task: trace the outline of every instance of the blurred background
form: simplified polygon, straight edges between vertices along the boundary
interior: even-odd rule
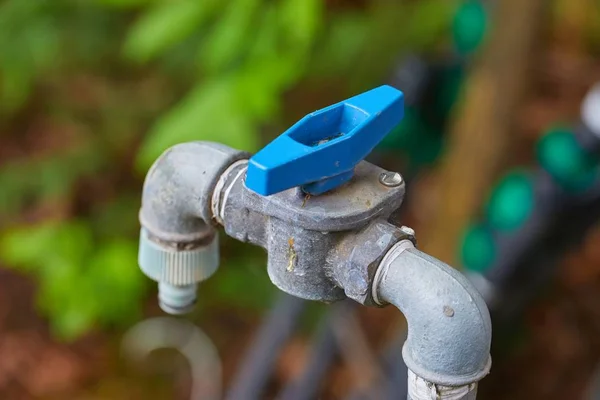
[[[400,222],[415,229],[421,249],[467,272],[485,293],[494,317],[494,366],[479,388],[481,399],[573,399],[593,395],[596,364],[600,362],[600,239],[597,146],[581,122],[581,103],[587,91],[600,79],[600,3],[595,0],[400,0],[5,0],[0,3],[0,399],[188,399],[193,378],[185,358],[173,351],[157,351],[136,367],[121,355],[123,335],[142,320],[163,315],[156,302],[156,287],[137,267],[138,214],[143,177],[154,160],[170,145],[191,140],[216,141],[255,152],[305,114],[383,83],[394,85],[406,93],[406,118],[371,155],[371,161],[402,173],[409,183]],[[395,342],[403,337],[404,323],[398,310],[337,307],[334,317],[330,306],[290,301],[280,295],[267,276],[264,251],[221,237],[222,267],[200,287],[198,308],[188,319],[210,336],[221,358],[224,390],[233,384],[258,331],[267,331],[269,312],[285,326],[286,314],[295,322],[278,350],[260,398],[272,398],[304,377],[316,350],[327,358],[313,383],[321,399],[366,398],[393,375],[385,365],[402,364]],[[323,340],[319,333],[322,325],[337,326],[333,341]]]

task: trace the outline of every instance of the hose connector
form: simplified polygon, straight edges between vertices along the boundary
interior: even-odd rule
[[[170,314],[184,314],[190,312],[196,301],[196,293],[197,283],[207,279],[215,272],[219,264],[218,237],[215,231],[211,230],[208,236],[190,243],[177,243],[165,242],[151,236],[146,229],[142,228],[140,236],[140,245],[138,262],[141,270],[150,278],[159,282],[159,304],[162,310]]]

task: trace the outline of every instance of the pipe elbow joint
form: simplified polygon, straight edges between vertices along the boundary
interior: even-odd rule
[[[217,143],[196,141],[179,144],[168,149],[158,158],[150,169],[144,182],[140,215],[140,223],[155,236],[170,242],[191,242],[206,235],[207,230],[211,230],[211,200],[214,189],[222,173],[234,162],[248,157],[247,153],[242,152]]]
[[[376,301],[382,304],[390,303],[396,306],[406,317],[408,324],[408,335],[403,350],[403,357],[409,369],[419,376],[432,383],[449,386],[460,386],[477,382],[487,374],[491,366],[490,348],[491,338],[491,321],[487,307],[482,297],[468,280],[462,274],[446,264],[416,249],[411,241],[405,240],[395,245],[386,255],[382,261],[375,277],[373,294]]]
[[[159,303],[162,309],[171,314],[181,314],[189,312],[195,303],[197,283],[208,278],[216,271],[219,262],[218,239],[216,232],[212,225],[212,216],[211,205],[213,193],[221,175],[230,165],[241,159],[247,158],[247,154],[216,143],[204,142],[190,142],[173,146],[161,155],[149,170],[144,183],[141,208],[139,216],[142,227],[138,260],[141,270],[149,277],[159,283]]]

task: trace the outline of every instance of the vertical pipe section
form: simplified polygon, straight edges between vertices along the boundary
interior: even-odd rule
[[[410,372],[425,381],[427,386],[436,391],[439,400],[460,399],[469,399],[477,384],[490,370],[491,321],[488,310],[482,297],[468,280],[458,271],[436,259],[416,249],[410,240],[398,242],[384,257],[375,275],[373,298],[381,304],[391,303],[402,311],[408,321],[408,337],[403,349],[403,358]],[[409,400],[423,399],[421,380],[409,381]]]

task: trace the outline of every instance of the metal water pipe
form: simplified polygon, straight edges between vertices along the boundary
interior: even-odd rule
[[[389,86],[382,86],[349,99],[309,114],[253,156],[216,143],[194,142],[177,145],[168,150],[154,163],[145,180],[140,214],[141,232],[139,263],[143,272],[159,283],[159,302],[164,311],[173,314],[187,313],[195,304],[197,284],[216,271],[219,261],[217,226],[222,225],[228,236],[265,248],[268,256],[267,269],[271,281],[283,291],[300,298],[328,302],[350,298],[363,305],[378,307],[393,304],[407,317],[409,329],[403,355],[409,369],[409,399],[474,399],[478,383],[490,370],[491,325],[488,311],[480,295],[458,271],[416,249],[415,232],[410,228],[396,226],[388,221],[391,214],[401,206],[406,185],[400,174],[384,170],[363,160],[387,133],[400,122],[403,114],[403,93]]]

